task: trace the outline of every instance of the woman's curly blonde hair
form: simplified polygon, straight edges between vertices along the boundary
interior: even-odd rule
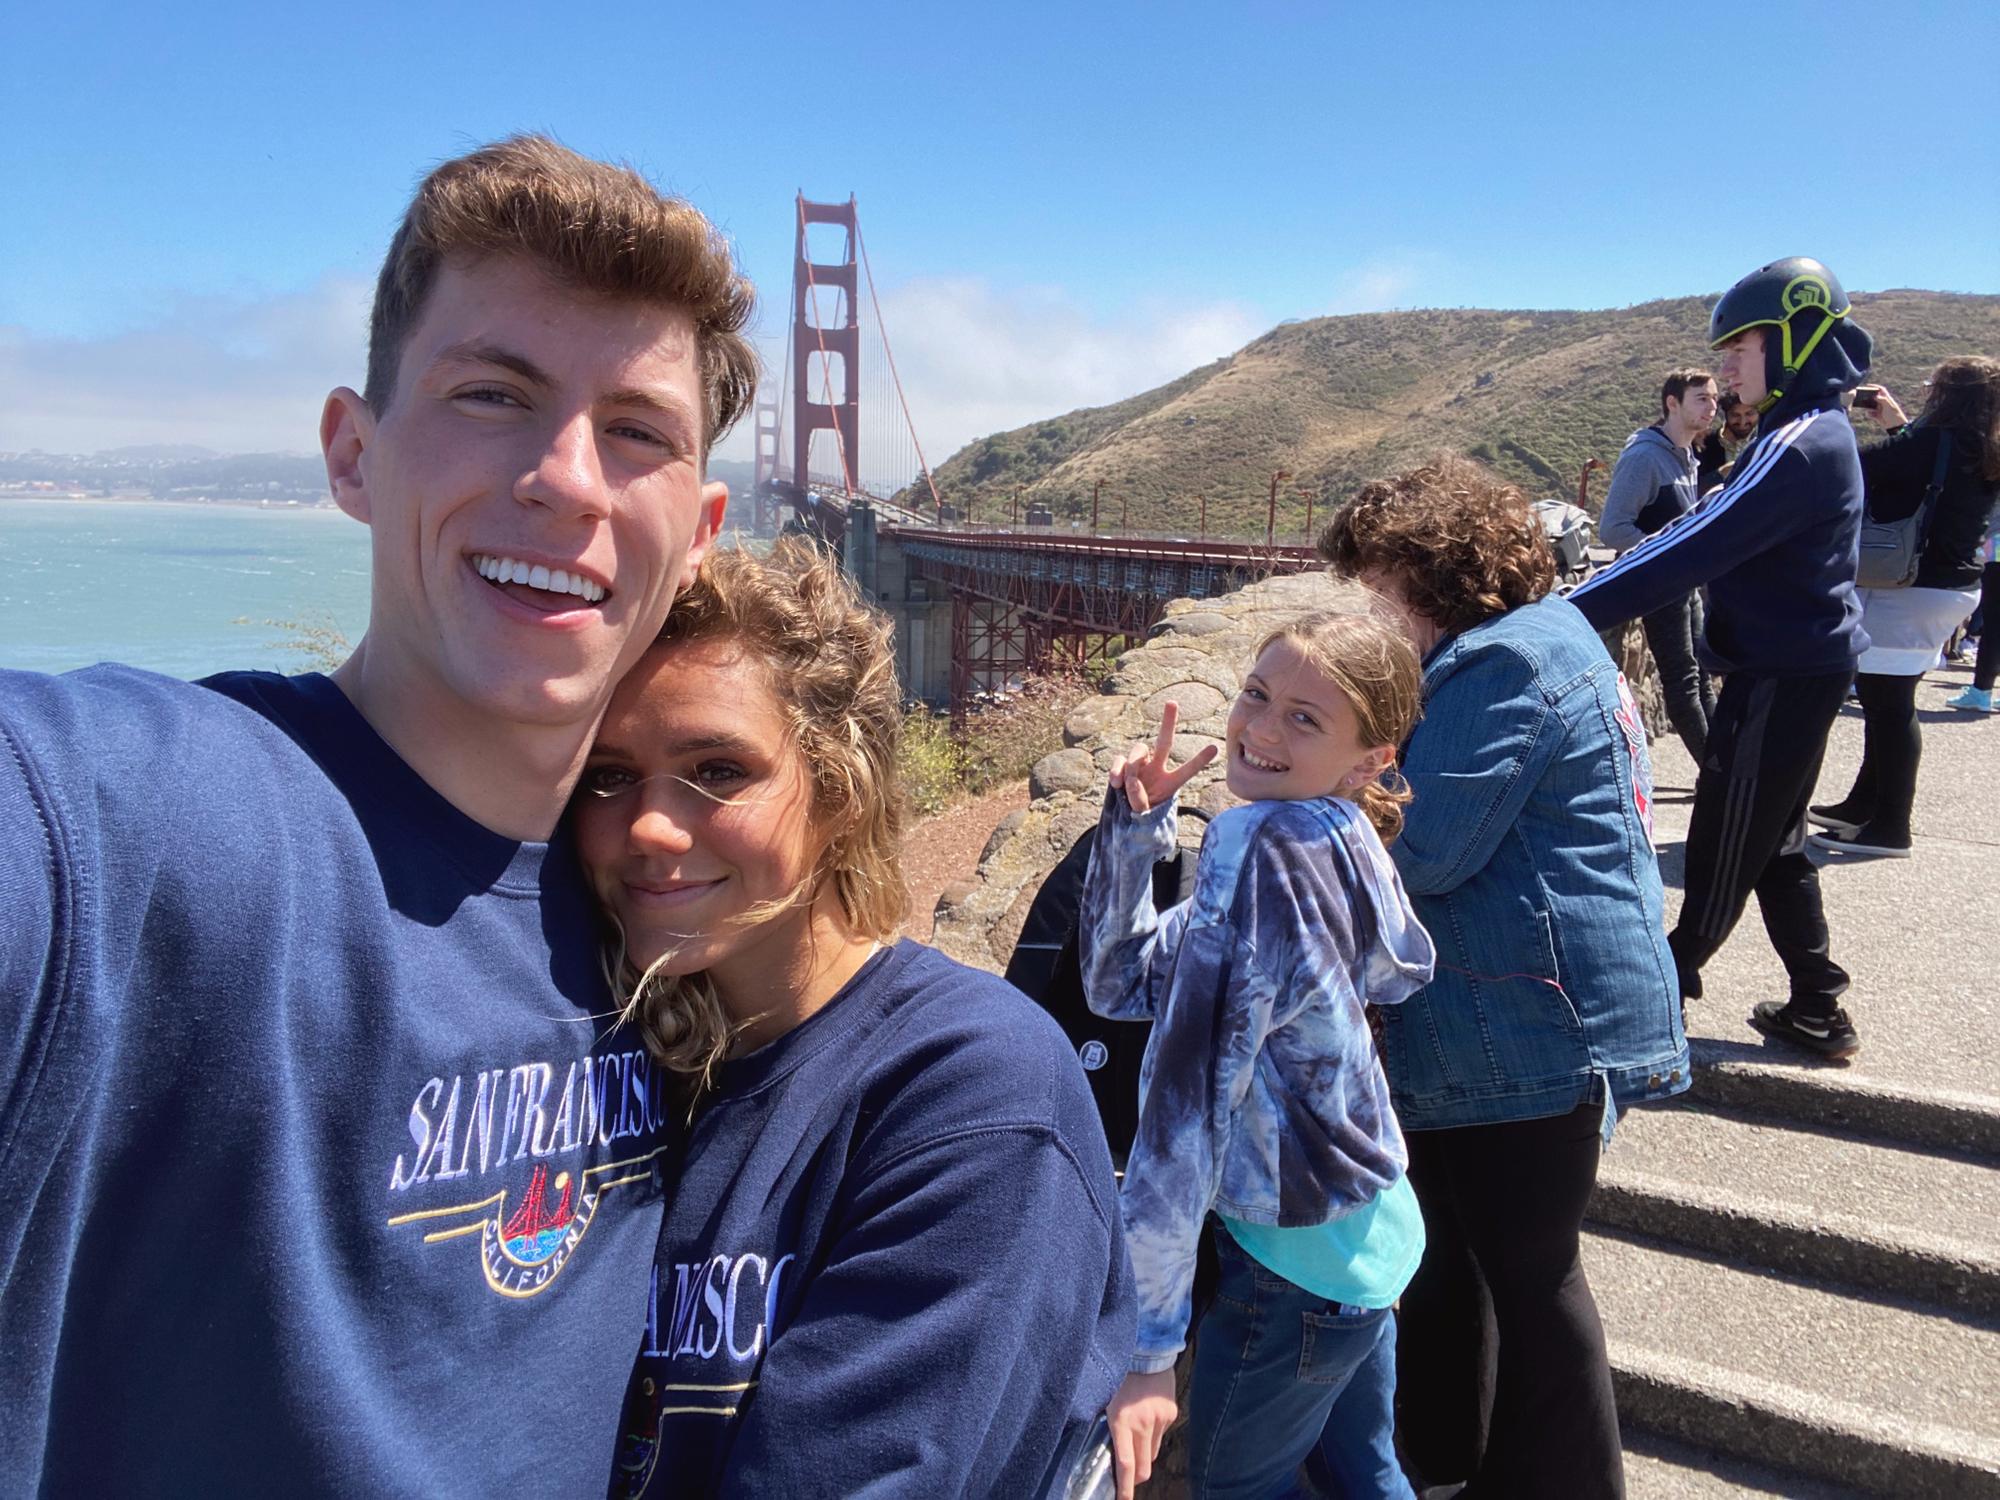
[[[763,557],[736,548],[711,551],[696,580],[674,603],[655,645],[725,640],[736,643],[764,669],[809,782],[811,831],[823,842],[811,872],[789,896],[753,909],[736,920],[754,925],[831,889],[847,927],[858,937],[882,941],[896,934],[909,900],[900,865],[904,809],[896,772],[902,713],[889,618],[865,604],[834,558],[803,537],[787,537]],[[673,976],[635,969],[615,926],[605,963],[616,993],[661,1064],[686,1079],[691,1096],[699,1098],[730,1046],[732,1027],[706,975]]]
[[[1337,574],[1349,578],[1378,572],[1398,581],[1408,605],[1450,636],[1547,595],[1555,580],[1554,556],[1524,493],[1471,460],[1448,454],[1407,472],[1369,482],[1333,515],[1318,541],[1318,550]]]

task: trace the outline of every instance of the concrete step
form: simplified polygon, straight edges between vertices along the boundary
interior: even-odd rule
[[[1746,1497],[1780,1497],[1784,1500],[1861,1500],[1867,1492],[1839,1484],[1810,1480],[1761,1464],[1752,1463],[1639,1431],[1626,1434],[1625,1467],[1628,1500],[1742,1500]]]
[[[1629,1112],[1602,1163],[1589,1217],[1598,1224],[1694,1247],[1736,1262],[1932,1303],[1955,1315],[2000,1319],[2000,1166],[1975,1159],[1798,1127],[1761,1117],[1678,1102]]]
[[[1852,1296],[1824,1286],[1635,1238],[1595,1230],[1585,1235],[1584,1262],[1605,1323],[1621,1416],[1626,1425],[1753,1463],[1777,1463],[1810,1478],[1895,1496],[2000,1497],[2000,1323],[1949,1317],[1910,1301]]]
[[[2000,1096],[1941,1088],[1913,1088],[1872,1079],[1835,1064],[1806,1058],[1785,1043],[1764,1045],[1697,1037],[1691,1042],[1695,1067],[1688,1096],[1692,1101],[1789,1120],[1800,1124],[1892,1140],[1920,1148],[1960,1152],[2000,1161]]]

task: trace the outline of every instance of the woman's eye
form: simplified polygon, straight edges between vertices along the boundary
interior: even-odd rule
[[[695,768],[694,778],[699,785],[708,790],[725,790],[739,785],[747,779],[748,774],[743,767],[732,762],[715,761],[703,763]]]
[[[587,767],[580,781],[580,789],[589,794],[600,797],[610,797],[630,789],[636,782],[630,771],[619,766],[608,766]]]
[[[1317,722],[1307,713],[1300,711],[1293,715],[1293,720],[1306,727],[1316,729],[1318,728]]]
[[[1252,701],[1259,702],[1265,701],[1265,696],[1258,688],[1247,686],[1242,689],[1242,696]]]

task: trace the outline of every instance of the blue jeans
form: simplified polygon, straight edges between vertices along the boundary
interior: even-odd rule
[[[1188,1450],[1190,1489],[1195,1498],[1302,1496],[1296,1473],[1316,1447],[1335,1491],[1345,1496],[1413,1500],[1392,1448],[1396,1324],[1391,1311],[1347,1308],[1302,1289],[1257,1263],[1219,1225],[1213,1230],[1220,1270],[1215,1298],[1199,1324],[1189,1400]]]

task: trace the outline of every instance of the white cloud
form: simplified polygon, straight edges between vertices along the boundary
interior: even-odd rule
[[[372,286],[358,278],[330,275],[305,291],[253,301],[194,296],[177,303],[150,326],[92,339],[59,338],[0,325],[0,450],[89,451],[139,444],[182,443],[228,452],[313,451],[323,396],[337,384],[360,385],[365,371],[366,325]],[[1091,309],[1057,288],[1001,288],[979,278],[913,280],[883,293],[883,313],[925,455],[934,466],[973,439],[1082,407],[1127,399],[1239,348],[1266,330],[1271,319],[1241,303],[1223,300],[1198,304],[1140,303],[1112,313]],[[877,341],[864,338],[864,446],[899,421]],[[717,451],[720,457],[748,459],[753,424],[747,417]],[[763,346],[768,382],[782,379],[783,329]]]
[[[925,456],[934,466],[976,438],[1083,407],[1122,401],[1242,347],[1268,327],[1269,319],[1241,304],[1225,301],[1193,305],[1148,303],[1110,314],[1087,308],[1058,289],[1001,288],[979,279],[928,278],[908,282],[884,292],[882,315]],[[863,333],[864,449],[881,422],[901,422],[900,412],[882,409],[868,362],[880,362],[879,344]],[[776,348],[765,347],[767,378],[773,390],[782,386],[782,332]],[[748,457],[747,423],[718,450],[724,457]]]
[[[1369,260],[1344,272],[1335,279],[1332,297],[1324,310],[1326,315],[1342,315],[1389,310],[1412,305],[1410,294],[1424,279],[1435,258],[1422,256],[1385,256]]]
[[[318,418],[326,392],[340,384],[360,385],[364,374],[367,320],[372,288],[359,278],[329,275],[307,290],[256,300],[192,297],[174,304],[153,325],[98,338],[74,339],[35,334],[18,327],[0,327],[0,450],[91,451],[137,444],[183,443],[229,452],[316,451]]]

